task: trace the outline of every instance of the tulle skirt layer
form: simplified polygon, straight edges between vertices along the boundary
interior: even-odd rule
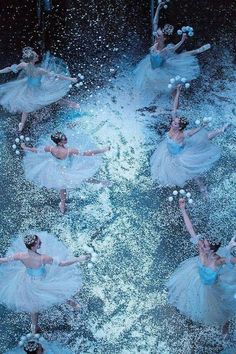
[[[212,144],[208,137],[207,131],[205,129],[201,129],[198,133],[189,138],[185,138],[185,145],[182,150],[178,155],[172,155],[168,150],[168,141],[166,137],[157,147],[150,160],[151,168],[151,178],[163,186],[183,186],[187,181],[200,176],[207,172],[220,157],[220,148]]]
[[[167,284],[169,292],[169,303],[174,306],[183,314],[190,318],[192,321],[202,323],[206,325],[222,325],[231,317],[231,308],[228,302],[223,301],[222,296],[222,289],[219,285],[218,282],[212,285],[206,285],[202,283],[198,270],[199,264],[198,257],[193,257],[181,263],[179,267],[175,271],[170,278]]]
[[[178,75],[187,79],[188,82],[198,77],[200,72],[198,60],[195,56],[191,55],[186,52],[182,52],[184,53],[178,54],[174,53],[164,60],[163,65],[156,69],[152,69],[150,59],[150,54],[145,57],[137,66],[134,72],[135,77],[136,89],[140,94],[140,98],[145,104],[149,104],[156,96],[162,93],[169,93],[168,85],[171,78],[175,77]]]
[[[41,108],[57,101],[67,94],[70,89],[71,84],[70,81],[56,78],[53,76],[42,75],[44,76],[31,78],[25,77],[0,85],[0,104],[5,109],[12,113],[19,112],[25,112],[29,113],[41,109]],[[47,55],[41,65],[42,68],[54,73],[69,76],[68,68],[63,60]]]
[[[58,263],[61,260],[71,259],[71,255],[67,248],[54,236],[45,232],[34,231],[40,238],[42,242],[40,253],[54,257],[53,265],[46,265],[46,275],[43,277],[33,277],[29,276],[24,265],[18,261],[14,261],[0,266],[0,281],[1,285],[0,292],[0,303],[13,310],[19,312],[38,312],[57,304],[61,304],[74,295],[79,292],[82,285],[81,271],[77,265],[73,265],[64,267],[59,266]],[[25,252],[26,248],[22,240],[23,235],[19,235],[8,250],[7,255],[11,255],[18,252]]]
[[[99,169],[102,163],[101,156],[97,155],[91,156],[83,156],[77,155],[69,157],[64,160],[60,160],[56,158],[50,153],[44,153],[44,146],[51,145],[49,137],[45,139],[40,141],[38,148],[39,152],[37,154],[29,152],[26,153],[23,161],[26,179],[42,187],[57,189],[71,189],[79,187],[84,182],[94,176]],[[80,152],[96,149],[96,147],[85,133],[78,133],[68,129],[63,132],[66,134],[68,141],[68,147],[77,148]]]

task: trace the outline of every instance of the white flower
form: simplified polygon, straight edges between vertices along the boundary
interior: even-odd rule
[[[112,67],[110,70],[111,73],[114,73],[115,71],[114,67],[113,69]]]
[[[190,84],[189,83],[185,83],[185,87],[187,90],[190,86]]]
[[[93,266],[93,264],[92,263],[88,263],[88,267],[90,270]]]
[[[184,25],[181,30],[183,31],[181,32],[186,32],[186,27]]]
[[[173,78],[171,78],[170,81],[171,84],[174,84],[175,83],[175,79]]]
[[[16,149],[17,147],[14,143],[12,146],[13,149]]]
[[[84,76],[82,75],[80,75],[80,79],[83,80],[84,80]]]
[[[24,135],[21,135],[20,138],[20,140],[24,140]]]
[[[182,35],[183,31],[182,33],[182,30],[178,30],[177,33],[178,35]]]
[[[25,342],[21,341],[17,344],[21,347],[25,344],[23,343]]]
[[[29,142],[31,140],[29,139],[31,138],[27,137],[26,136],[25,141]]]
[[[203,120],[203,122],[208,122],[208,117],[204,117]]]
[[[191,204],[193,203],[193,199],[188,199],[188,203]]]
[[[172,196],[168,198],[169,202],[172,202],[173,201],[173,197]]]
[[[21,151],[17,150],[15,151],[16,155],[19,155],[21,153],[19,152]]]
[[[187,79],[183,77],[182,79],[181,77],[181,82],[184,83],[186,83]]]
[[[191,38],[194,34],[192,31],[189,31],[188,34]]]
[[[18,139],[17,137],[15,140],[16,143],[19,143],[20,141],[19,137]]]
[[[172,84],[168,84],[168,89],[172,89],[173,85],[172,87]]]
[[[199,119],[197,119],[196,121],[195,119],[195,124],[198,125],[201,123]]]
[[[182,189],[178,192],[182,195],[186,194],[185,193],[185,190],[183,189]]]
[[[178,74],[175,78],[176,81],[179,81],[181,78]]]
[[[190,198],[191,197],[191,193],[189,192],[186,193],[187,198]]]
[[[169,7],[166,5],[164,5],[164,9],[167,9]]]
[[[70,83],[69,88],[72,88],[72,85]]]
[[[178,195],[178,191],[176,190],[174,190],[172,194],[175,196]]]

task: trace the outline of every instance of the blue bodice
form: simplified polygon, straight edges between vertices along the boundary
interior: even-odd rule
[[[45,276],[46,274],[46,272],[45,265],[42,265],[38,268],[26,268],[26,271],[29,276],[35,278],[41,278]]]
[[[210,268],[205,266],[200,263],[198,268],[200,277],[203,284],[207,285],[211,285],[217,282],[218,276],[218,272]]]
[[[177,155],[181,153],[184,147],[184,142],[177,143],[177,142],[170,138],[168,134],[167,135],[167,148],[169,153],[173,155]]]
[[[153,70],[162,66],[164,62],[164,59],[159,55],[161,54],[151,52],[150,54],[150,58],[151,66]]]
[[[27,84],[32,87],[38,87],[42,84],[41,83],[42,76],[28,76],[27,79]]]

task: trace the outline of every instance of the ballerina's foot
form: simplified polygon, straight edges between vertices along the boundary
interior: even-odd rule
[[[65,212],[65,203],[60,202],[59,204],[59,208],[62,214],[66,213]]]
[[[197,49],[197,53],[200,53],[205,52],[205,51],[210,49],[211,47],[211,45],[210,44],[206,44],[201,47]]]
[[[78,303],[77,302],[72,300],[68,300],[67,303],[71,308],[72,306],[72,309],[76,311],[80,311],[82,310],[82,306]]]
[[[23,128],[23,123],[19,123],[18,125],[19,129],[18,127],[19,132],[22,132]]]
[[[222,133],[224,133],[226,129],[230,126],[231,126],[231,123],[226,123],[221,129]]]

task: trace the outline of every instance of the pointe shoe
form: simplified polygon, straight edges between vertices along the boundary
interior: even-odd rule
[[[60,201],[59,206],[59,208],[62,214],[66,213],[65,212],[65,204],[63,205]]]
[[[18,127],[19,132],[22,132],[23,128],[23,123],[20,122],[18,125],[19,129]]]
[[[199,54],[200,53],[205,52],[205,51],[210,49],[211,47],[211,45],[210,44],[206,44],[202,46],[203,47],[198,48],[196,52]]]

